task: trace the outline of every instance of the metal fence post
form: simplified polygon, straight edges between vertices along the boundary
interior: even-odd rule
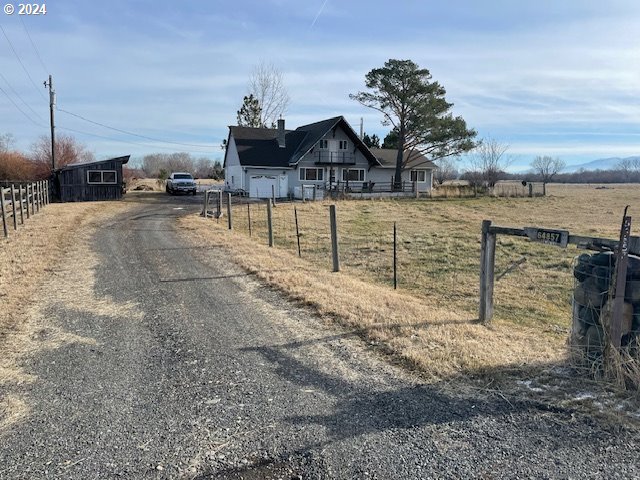
[[[397,289],[397,229],[396,222],[394,222],[393,227],[393,281],[394,289]]]
[[[274,237],[272,217],[272,205],[270,200],[271,199],[267,200],[267,213],[268,235],[268,239],[269,247],[273,247],[274,245]]]
[[[336,209],[336,205],[330,205],[330,218],[331,236],[332,252],[333,268],[333,272],[339,272],[340,270],[338,244],[337,226]]]
[[[297,242],[298,254],[301,259],[301,253],[300,238],[299,227],[297,211],[297,209],[294,205],[294,212],[295,222],[296,232]]]
[[[231,198],[231,193],[227,193],[227,205],[228,225],[228,229],[231,230],[232,228],[232,217]]]
[[[483,323],[490,323],[493,315],[493,295],[494,285],[495,263],[496,234],[490,232],[491,220],[484,220],[482,223],[482,231],[480,264],[480,299],[479,320]]]

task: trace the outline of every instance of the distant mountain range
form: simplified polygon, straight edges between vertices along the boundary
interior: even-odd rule
[[[584,163],[567,165],[562,171],[562,173],[575,173],[581,170],[589,171],[602,170],[616,170],[621,160],[626,159],[639,161],[640,156],[633,156],[629,157],[613,157],[598,159]],[[513,173],[523,174],[532,172],[531,168],[519,171]]]
[[[613,170],[617,169],[618,165],[624,158],[620,157],[612,157],[608,158],[598,159],[585,163],[573,165],[568,165],[561,171],[564,173],[573,173],[582,170]],[[631,157],[626,157],[626,159],[632,160],[636,160],[640,159],[640,156],[633,156]]]

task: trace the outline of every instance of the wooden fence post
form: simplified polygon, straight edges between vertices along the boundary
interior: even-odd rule
[[[533,183],[529,182],[528,187],[528,195],[530,198],[533,197]]]
[[[330,218],[331,238],[332,250],[333,272],[339,272],[340,270],[338,244],[337,226],[336,209],[336,205],[330,205]]]
[[[44,204],[47,205],[49,204],[49,182],[50,181],[47,180],[43,181],[44,191]]]
[[[218,189],[217,193],[216,204],[216,217],[218,221],[222,214],[222,191]]]
[[[5,195],[5,190],[4,188],[0,186],[0,213],[2,217],[3,229],[4,233],[4,237],[8,237],[8,230],[6,222],[6,213],[4,197]]]
[[[482,225],[481,252],[480,259],[480,299],[479,320],[483,323],[490,323],[493,315],[493,295],[494,285],[495,263],[496,234],[490,232],[491,220],[483,220]]]
[[[34,183],[31,183],[27,185],[31,187],[30,190],[31,190],[30,199],[31,205],[32,215],[35,215],[35,198]]]
[[[29,184],[27,183],[24,188],[25,194],[24,203],[25,201],[25,207],[27,219],[30,219],[30,213],[29,194]]]
[[[247,203],[248,224],[248,230],[250,238],[252,235],[251,218],[250,207],[250,203]]]
[[[16,198],[14,184],[11,184],[10,190],[12,206],[12,214],[13,218],[14,230],[17,230],[17,214],[16,207],[15,202],[16,204]]]
[[[21,184],[19,187],[19,193],[20,211],[21,225],[24,225],[24,214],[23,195],[23,189]]]
[[[201,215],[202,217],[207,218],[207,213],[208,201],[209,191],[207,190],[205,190],[203,198],[203,211],[202,209]]]
[[[275,186],[273,185],[271,185],[272,195],[272,200],[273,206],[276,206]]]
[[[232,217],[231,198],[231,193],[227,193],[227,205],[228,225],[228,229],[231,230],[232,228]]]
[[[273,230],[272,211],[272,205],[270,200],[271,199],[267,200],[267,215],[268,233],[268,237],[269,247],[273,247],[274,245],[274,234]]]

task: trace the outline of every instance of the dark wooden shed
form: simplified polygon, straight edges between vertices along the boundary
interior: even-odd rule
[[[110,159],[85,163],[69,164],[56,172],[56,181],[59,182],[58,188],[60,200],[64,202],[83,201],[117,200],[121,198],[124,190],[123,185],[123,165],[129,161],[130,156],[123,156]]]

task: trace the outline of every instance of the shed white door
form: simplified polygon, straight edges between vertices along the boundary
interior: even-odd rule
[[[252,198],[270,198],[272,195],[272,187],[276,194],[279,195],[278,178],[276,175],[254,175],[250,177],[249,188],[249,196]]]

